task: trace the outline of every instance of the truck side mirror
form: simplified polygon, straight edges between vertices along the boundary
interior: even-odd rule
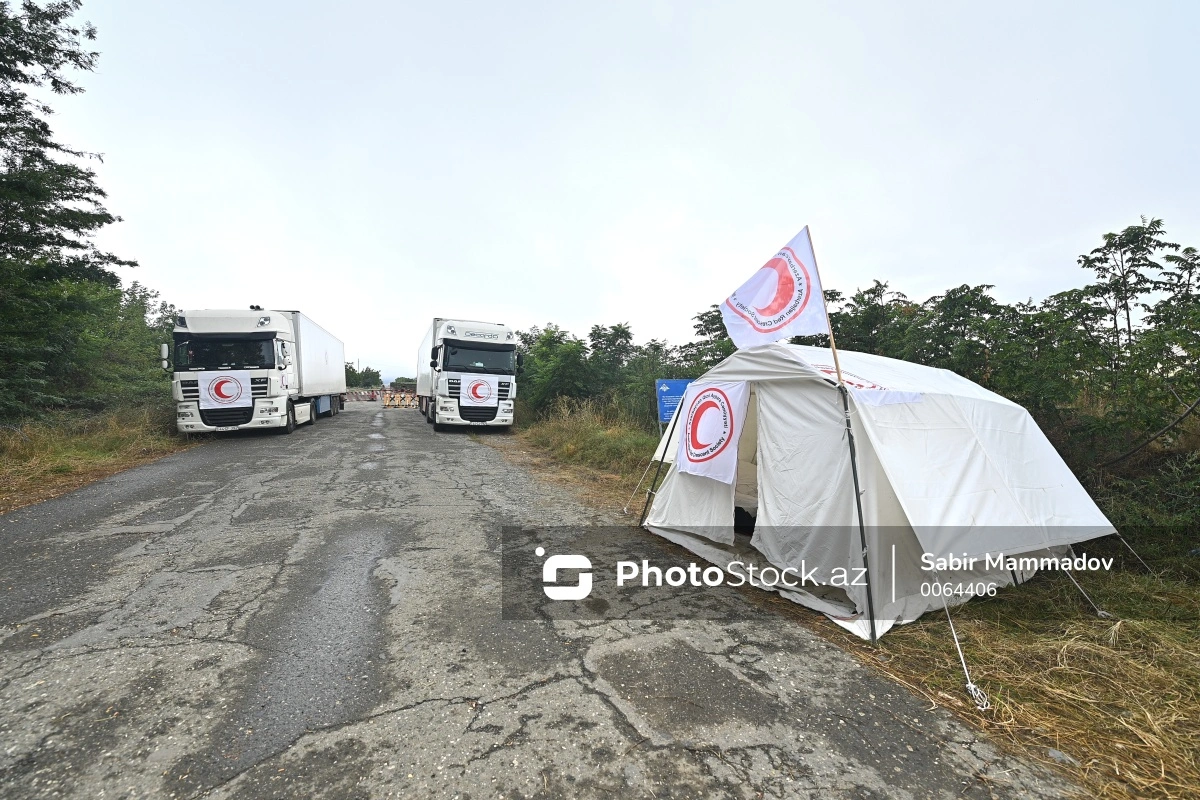
[[[170,352],[169,345],[163,342],[160,346],[160,356],[162,369],[166,370],[170,368],[169,359],[170,361]]]
[[[430,361],[430,367],[432,368],[436,368],[437,366],[437,362],[436,358]]]
[[[523,353],[519,352],[516,355],[516,363],[518,367],[523,367]]]
[[[431,348],[430,358],[436,360],[438,353],[438,347],[434,346],[436,347]]]

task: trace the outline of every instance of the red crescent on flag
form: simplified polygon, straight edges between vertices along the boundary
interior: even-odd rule
[[[479,390],[484,384],[477,382],[470,387],[470,393],[473,398],[477,400],[483,400],[486,398],[481,395]]]
[[[692,449],[698,451],[706,447],[712,443],[703,443],[698,440],[697,436],[699,424],[702,417],[710,408],[718,408],[717,402],[713,400],[705,400],[697,409],[692,418],[691,430],[689,436]]]
[[[233,395],[227,395],[222,391],[225,385],[232,382],[230,379],[219,379],[213,386],[212,391],[219,399],[226,400],[233,399]]]
[[[756,307],[757,312],[767,317],[773,317],[785,308],[792,298],[795,291],[795,280],[787,263],[784,259],[776,257],[769,261],[762,269],[774,271],[777,275],[776,291],[770,303],[763,307]]]

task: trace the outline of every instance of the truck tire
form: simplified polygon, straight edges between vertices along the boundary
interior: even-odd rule
[[[318,404],[316,399],[314,399],[309,402],[310,408],[310,417],[309,424],[314,426],[318,416]]]
[[[433,404],[427,401],[426,404],[426,410],[425,417],[427,424],[434,424],[434,419],[436,412],[435,412]]]
[[[287,404],[286,425],[279,431],[284,435],[292,434],[296,427],[294,404],[289,400]]]

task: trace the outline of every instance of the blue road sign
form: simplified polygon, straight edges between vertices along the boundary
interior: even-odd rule
[[[660,423],[669,423],[672,418],[684,395],[688,386],[692,381],[688,379],[658,379],[656,383],[656,393]]]

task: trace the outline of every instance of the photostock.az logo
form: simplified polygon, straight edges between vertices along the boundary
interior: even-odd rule
[[[546,596],[553,600],[582,600],[590,594],[592,587],[591,561],[583,555],[567,554],[550,556],[544,563],[542,571],[543,589]],[[580,569],[578,585],[558,585],[557,575],[558,570]],[[539,557],[545,556],[545,548],[538,546],[534,553]]]

